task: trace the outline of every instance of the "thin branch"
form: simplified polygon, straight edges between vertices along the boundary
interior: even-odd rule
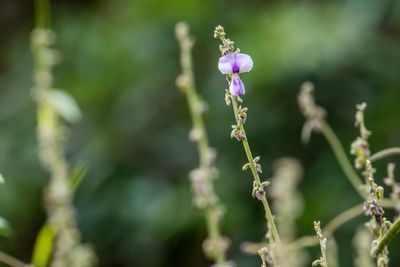
[[[241,141],[243,145],[252,174],[257,188],[263,188],[263,186],[257,170],[254,158],[253,158],[251,150],[248,142],[247,137],[244,126],[239,120],[239,112],[236,97],[232,96],[232,104],[236,121],[241,131],[245,137]],[[261,194],[259,200],[262,202],[265,213],[266,218],[270,226],[273,237],[276,243],[280,245],[281,241],[274,219],[273,215],[270,208],[268,201],[266,198],[265,192]]]
[[[371,154],[370,160],[371,162],[375,162],[381,159],[394,155],[400,155],[400,147],[391,147],[393,148],[388,148],[375,153],[372,156]]]
[[[30,266],[30,265],[23,262],[1,251],[0,252],[0,262],[2,262],[12,267],[26,267]]]
[[[320,125],[320,129],[322,133],[327,140],[331,147],[343,171],[350,182],[359,194],[364,200],[365,194],[362,190],[362,183],[360,177],[358,176],[349,160],[343,147],[335,133],[329,125],[323,120]]]
[[[322,231],[324,235],[328,238],[333,235],[336,230],[344,224],[353,219],[363,214],[363,204],[358,204],[344,211],[332,219],[326,226]],[[318,244],[318,240],[313,236],[305,236],[300,238],[288,244],[291,249],[295,249],[299,247],[309,247],[314,246]],[[381,207],[390,208],[394,207],[395,203],[388,199],[384,199],[379,203],[383,206]]]

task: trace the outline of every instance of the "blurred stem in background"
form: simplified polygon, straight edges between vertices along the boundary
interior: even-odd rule
[[[377,263],[379,267],[386,267],[389,261],[387,245],[399,231],[400,227],[400,222],[396,221],[393,225],[384,217],[384,211],[383,206],[396,207],[399,201],[396,194],[391,200],[384,199],[383,188],[375,183],[373,175],[375,171],[371,164],[371,158],[375,161],[393,155],[400,153],[400,149],[397,147],[385,149],[371,156],[368,140],[371,133],[365,126],[364,117],[364,112],[366,107],[366,103],[357,105],[356,121],[355,125],[359,128],[360,134],[351,145],[351,154],[356,155],[355,164],[355,168],[361,170],[365,180],[365,185],[362,184],[354,169],[351,165],[339,140],[333,131],[325,121],[325,110],[315,104],[313,93],[313,84],[307,82],[302,85],[298,100],[300,108],[307,120],[303,128],[302,139],[307,142],[312,131],[319,131],[325,136],[332,147],[346,175],[359,194],[366,200],[362,207],[366,214],[370,215],[371,219],[368,224],[371,231],[377,238],[372,244],[372,248],[371,255],[377,258]],[[332,221],[333,229],[344,222],[358,215],[361,208],[357,206],[345,212],[335,220]],[[314,243],[306,237],[301,239],[306,245]],[[395,183],[394,178],[391,176],[391,183]],[[361,189],[366,191],[362,193]],[[393,191],[392,195],[397,193]]]
[[[15,258],[5,253],[0,251],[0,262],[2,262],[12,267],[27,267],[32,266],[27,264],[26,264]]]
[[[195,87],[191,51],[194,43],[193,39],[189,36],[189,26],[185,23],[181,22],[176,25],[176,36],[179,42],[181,51],[181,63],[182,73],[177,80],[177,85],[181,91],[185,94],[190,112],[193,125],[189,138],[197,144],[199,156],[200,166],[191,172],[190,176],[195,205],[204,212],[209,237],[204,243],[203,247],[206,254],[209,257],[220,267],[225,266],[231,266],[226,261],[225,253],[229,245],[229,240],[221,236],[220,223],[223,213],[223,209],[214,190],[213,180],[216,178],[217,171],[214,165],[216,154],[215,150],[209,146],[209,144],[202,116],[206,109],[206,103],[200,99]]]
[[[363,190],[363,183],[353,168],[339,139],[333,130],[325,120],[326,112],[323,108],[315,104],[314,95],[314,88],[313,84],[309,82],[305,82],[301,87],[298,97],[298,101],[300,109],[306,119],[302,132],[302,141],[307,144],[313,131],[322,133],[331,147],[342,169],[349,181],[364,200],[365,194]]]
[[[381,159],[394,155],[400,155],[400,147],[391,147],[393,148],[388,148],[375,153],[371,155],[370,159],[371,163],[372,163]]]
[[[297,220],[303,212],[303,198],[298,187],[303,175],[303,169],[299,161],[294,158],[287,157],[276,160],[273,164],[274,173],[271,179],[271,185],[267,187],[267,194],[274,200],[272,204],[272,210],[277,219],[277,225],[282,242],[284,244],[278,252],[280,253],[279,258],[280,266],[301,267],[305,266],[306,261],[308,257],[303,246],[295,247],[288,252],[287,249],[289,244],[295,239],[297,230],[296,224]],[[242,244],[242,249],[246,250],[246,246]],[[270,232],[267,237],[269,239]]]
[[[376,265],[372,258],[370,254],[370,247],[372,240],[373,242],[373,237],[365,225],[361,225],[357,229],[352,241],[354,249],[356,254],[354,258],[354,267],[375,267]]]
[[[364,198],[364,194],[362,190],[362,182],[357,174],[354,170],[351,164],[339,139],[335,133],[329,125],[329,124],[324,121],[322,121],[320,125],[320,130],[330,145],[339,163],[347,177],[350,182],[356,190],[360,195],[360,196]]]
[[[56,35],[50,28],[50,3],[46,0],[37,0],[36,5],[36,26],[32,33],[31,43],[34,60],[34,76],[33,97],[37,105],[37,134],[39,146],[39,155],[42,165],[50,174],[50,180],[46,190],[45,199],[49,223],[48,231],[42,231],[36,244],[33,260],[34,265],[38,267],[47,266],[51,255],[52,259],[50,265],[54,267],[87,266],[92,266],[94,257],[92,250],[88,246],[80,244],[80,234],[76,224],[75,211],[73,205],[73,192],[69,178],[69,166],[64,154],[64,145],[66,126],[62,119],[74,122],[79,116],[79,110],[72,97],[65,92],[53,89],[53,78],[52,69],[59,60],[58,52],[49,47],[55,43]],[[43,233],[47,233],[48,238],[43,238]]]

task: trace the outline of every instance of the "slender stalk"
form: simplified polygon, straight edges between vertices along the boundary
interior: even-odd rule
[[[329,222],[323,230],[324,235],[328,237],[332,235],[336,229],[343,225],[345,223],[357,217],[358,216],[363,214],[363,208],[364,204],[359,204],[341,213]]]
[[[220,230],[220,226],[219,224],[220,218],[219,210],[214,207],[209,207],[205,213],[207,228],[211,242],[216,245],[214,248],[214,259],[218,266],[225,266],[226,262],[225,249],[221,247],[221,241],[223,237],[222,236]]]
[[[324,235],[328,238],[341,226],[345,223],[349,221],[362,214],[363,214],[363,204],[358,204],[334,217],[326,226],[322,231]],[[318,239],[313,236],[304,236],[294,241],[288,245],[291,248],[295,249],[299,247],[303,247],[314,246],[318,244]]]
[[[318,239],[314,236],[303,236],[290,243],[286,246],[286,248],[288,251],[292,250],[296,250],[305,247],[312,247],[318,245],[319,243]]]
[[[234,129],[231,134],[231,136],[242,142],[248,162],[242,169],[250,168],[254,179],[253,188],[253,196],[256,196],[262,202],[265,212],[265,216],[272,234],[273,239],[277,245],[281,246],[281,240],[268,202],[266,196],[265,187],[268,182],[262,182],[258,174],[258,165],[257,165],[258,158],[253,158],[244,127],[245,120],[247,116],[247,108],[242,109],[238,107],[238,97],[234,96],[227,92],[225,96],[225,100],[227,104],[232,103],[234,114],[237,125],[233,125]],[[220,25],[214,29],[214,38],[221,40],[220,50],[222,55],[235,53],[234,42],[226,38],[226,34],[223,27]],[[226,76],[228,83],[232,82],[232,74],[227,74]]]
[[[328,238],[333,235],[336,230],[344,224],[353,219],[363,214],[364,212],[363,208],[364,204],[362,203],[354,206],[344,211],[338,215],[333,218],[326,226],[322,231],[324,235]],[[305,236],[300,238],[288,244],[291,249],[295,249],[299,247],[305,247],[314,246],[318,244],[318,240],[313,236]],[[394,207],[395,203],[387,199],[383,199],[380,203],[384,208],[390,208]]]
[[[362,183],[359,177],[352,166],[340,141],[330,126],[324,121],[320,121],[320,129],[322,133],[327,140],[331,147],[340,165],[346,176],[350,182],[362,198],[365,198],[365,194],[362,189]]]
[[[384,158],[394,155],[400,155],[400,147],[391,147],[393,148],[388,148],[375,153],[369,157],[371,162],[375,162]]]
[[[213,168],[214,170],[212,155],[214,154],[213,150],[209,145],[208,139],[202,115],[204,107],[195,87],[191,52],[193,44],[193,40],[189,36],[189,29],[187,25],[179,22],[176,26],[176,32],[177,38],[180,44],[181,52],[181,63],[182,73],[178,78],[177,82],[179,86],[185,94],[193,125],[192,134],[191,139],[196,142],[198,150],[200,164],[199,169],[203,170],[205,181],[209,190],[205,196],[201,194],[196,195],[196,189],[194,198],[205,199],[207,204],[197,206],[204,211],[209,238],[211,242],[211,247],[205,250],[209,255],[216,262],[218,266],[226,266],[226,258],[225,253],[226,249],[223,244],[223,238],[220,229],[220,223],[222,211],[213,187]],[[211,251],[206,251],[211,249]]]
[[[374,256],[379,255],[383,250],[395,236],[399,233],[400,233],[400,219],[397,220],[397,221],[393,223],[391,227],[389,229],[383,236],[379,241],[377,245],[372,249],[371,254]]]
[[[57,237],[53,247],[53,256],[50,265],[55,267],[80,266],[84,267],[91,266],[94,259],[94,255],[91,249],[87,246],[80,244],[80,234],[76,224],[75,211],[73,204],[73,193],[70,186],[69,175],[69,166],[64,153],[64,142],[65,135],[64,128],[65,126],[59,111],[55,108],[54,99],[55,91],[53,85],[53,75],[52,70],[58,59],[57,54],[51,47],[55,40],[55,34],[50,28],[50,4],[49,0],[36,0],[36,26],[32,33],[31,43],[34,60],[34,77],[33,96],[37,106],[37,136],[39,147],[39,155],[41,163],[44,168],[49,173],[50,179],[46,188],[45,199],[49,222]]]
[[[29,265],[7,254],[1,251],[0,252],[0,262],[2,262],[12,267],[28,267]]]
[[[35,20],[35,24],[36,28],[44,28],[46,29],[50,27],[51,15],[50,5],[49,0],[35,0],[35,15],[36,13]]]
[[[343,147],[335,133],[325,120],[326,112],[323,108],[315,104],[314,93],[314,87],[312,83],[306,82],[301,87],[298,97],[298,103],[301,111],[306,119],[306,122],[303,127],[302,138],[303,142],[308,142],[312,131],[317,131],[322,133],[327,140],[331,147],[339,163],[347,178],[362,198],[366,198],[365,194],[362,189],[363,184],[360,178],[357,174],[347,156]]]
[[[231,97],[233,109],[236,121],[238,124],[240,130],[243,134],[246,137],[242,139],[242,142],[252,174],[257,187],[259,188],[262,187],[261,180],[257,171],[255,163],[248,141],[244,126],[239,120],[238,111],[238,105],[236,97]],[[270,208],[265,193],[261,197],[261,201],[263,205],[265,211],[265,215],[268,222],[271,228],[272,234],[274,239],[277,244],[281,245],[281,240]]]

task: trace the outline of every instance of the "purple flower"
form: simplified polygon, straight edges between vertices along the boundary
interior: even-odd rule
[[[221,73],[227,75],[231,75],[231,83],[229,89],[233,96],[239,96],[245,94],[245,89],[244,85],[239,76],[240,73],[249,72],[253,66],[253,62],[250,56],[246,54],[238,53],[232,53],[234,54],[229,54],[222,56],[219,60],[218,67]]]

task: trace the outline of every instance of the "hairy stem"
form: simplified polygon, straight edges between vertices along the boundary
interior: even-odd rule
[[[247,158],[253,177],[257,187],[261,187],[261,180],[257,171],[256,167],[247,138],[247,136],[243,124],[239,122],[238,109],[238,104],[235,96],[231,96],[232,104],[235,117],[236,121],[237,122],[241,132],[244,134],[245,138],[242,139],[242,142]],[[274,239],[277,244],[281,244],[280,237],[276,226],[274,220],[269,204],[264,193],[261,198],[262,203],[265,211],[265,215],[268,222],[271,228],[272,234]]]
[[[379,255],[382,251],[397,234],[400,233],[400,219],[397,220],[397,221],[392,224],[392,225],[389,229],[383,236],[379,241],[377,245],[372,249],[371,254],[374,255]]]
[[[375,162],[381,159],[394,155],[400,155],[400,147],[391,147],[393,148],[388,148],[375,153],[369,157],[371,162]]]
[[[324,120],[321,124],[320,130],[330,145],[340,165],[346,176],[350,182],[362,198],[365,198],[365,194],[362,190],[362,183],[359,176],[357,174],[351,164],[340,141],[330,126]]]

